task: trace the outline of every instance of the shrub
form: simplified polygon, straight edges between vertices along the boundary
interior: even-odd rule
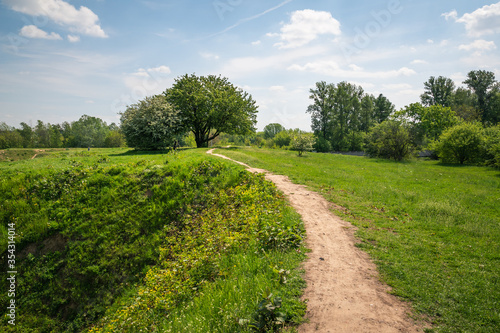
[[[289,132],[290,131],[281,131],[274,137],[274,141],[277,146],[280,147],[280,148],[289,146],[292,138]]]
[[[313,148],[318,152],[328,152],[332,151],[332,146],[330,142],[326,139],[321,137],[316,137],[315,144],[314,142]]]
[[[484,157],[486,165],[490,165],[495,167],[500,168],[500,125],[497,126],[486,128],[484,132],[484,149],[485,155]]]
[[[479,123],[467,123],[465,122],[445,130],[433,147],[440,159],[444,162],[465,164],[463,163],[478,163],[481,159],[484,145],[483,128]]]
[[[293,137],[291,144],[293,150],[297,151],[299,156],[300,156],[307,151],[311,151],[313,150],[313,146],[314,138],[312,134],[308,133],[304,133],[298,132]]]
[[[408,130],[401,122],[393,120],[387,120],[372,128],[366,138],[365,153],[371,157],[380,157],[400,161],[409,158],[414,152],[415,148]]]

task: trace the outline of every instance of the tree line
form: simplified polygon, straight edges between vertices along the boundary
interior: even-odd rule
[[[315,150],[324,152],[335,151],[364,150],[368,155],[399,160],[410,157],[416,152],[426,150],[430,151],[430,155],[446,162],[467,163],[484,163],[500,166],[500,98],[500,83],[496,80],[493,72],[478,70],[469,72],[463,83],[465,87],[456,88],[452,80],[442,76],[437,77],[432,76],[424,84],[424,92],[420,97],[420,102],[411,104],[396,112],[393,104],[383,94],[376,97],[364,93],[362,88],[347,82],[328,84],[323,81],[316,83],[316,87],[310,90],[310,98],[312,102],[306,111],[311,114],[311,125],[315,138]]]
[[[33,127],[23,121],[20,125],[20,129],[8,125],[4,122],[0,123],[0,149],[15,148],[43,148],[90,147],[121,147],[125,145],[125,140],[123,135],[120,130],[119,126],[114,123],[108,125],[102,119],[86,115],[82,115],[78,121],[70,122],[64,122],[60,124],[51,124],[38,120]]]

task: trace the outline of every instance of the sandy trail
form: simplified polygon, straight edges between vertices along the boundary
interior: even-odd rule
[[[245,164],[231,159],[223,155],[213,153],[213,148],[206,153],[230,160],[246,167],[248,171],[256,173],[265,173],[267,179],[273,182],[288,198],[291,204],[302,217],[307,235],[306,244],[311,250],[304,265],[307,286],[303,298],[307,300],[307,315],[309,322],[299,327],[299,333],[320,332],[334,333],[367,332],[379,333],[390,332],[420,332],[422,331],[408,316],[409,306],[388,292],[390,288],[379,281],[377,269],[366,253],[355,247],[354,231],[351,224],[342,220],[330,211],[331,205],[320,194],[308,190],[302,185],[293,184],[286,176],[272,174],[265,170],[253,168]]]

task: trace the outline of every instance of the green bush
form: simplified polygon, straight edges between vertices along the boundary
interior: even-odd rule
[[[486,128],[484,132],[484,139],[485,164],[493,166],[500,169],[500,125],[497,125],[493,127]]]
[[[294,135],[291,141],[291,145],[292,149],[293,150],[297,151],[299,156],[302,156],[302,154],[308,151],[312,151],[313,149],[314,136],[310,133],[303,133],[299,132]]]
[[[314,142],[313,148],[318,152],[331,152],[332,150],[332,146],[330,142],[328,140],[321,137],[316,137],[315,144]]]
[[[467,163],[477,163],[481,161],[483,157],[484,147],[483,127],[478,123],[470,123],[464,122],[444,131],[437,142],[432,145],[432,147],[443,162],[450,163],[458,163],[462,164]]]
[[[290,146],[290,145],[292,138],[292,137],[289,131],[282,131],[275,135],[274,139],[273,139],[276,145],[281,148]]]
[[[365,151],[368,156],[373,157],[378,157],[397,160],[398,161],[411,157],[415,149],[411,137],[407,128],[401,122],[393,120],[387,120],[372,128],[366,138],[365,145]]]

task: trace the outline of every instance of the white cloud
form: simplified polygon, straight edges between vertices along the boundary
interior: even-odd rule
[[[267,72],[277,70],[284,70],[291,64],[299,59],[311,57],[327,53],[327,49],[322,45],[319,45],[306,48],[300,48],[287,51],[279,54],[266,56],[254,56],[240,57],[229,59],[223,63],[221,68],[216,71],[227,77],[235,78],[252,75],[260,75]]]
[[[453,11],[449,13],[442,14],[447,20],[452,19],[459,23],[463,23],[469,36],[476,37],[498,33],[500,33],[500,1],[499,3],[484,6],[471,13],[467,13],[459,18],[457,12]]]
[[[418,59],[416,59],[412,61],[411,64],[428,64],[428,62],[424,60]]]
[[[305,45],[318,38],[319,35],[332,35],[337,36],[341,35],[340,23],[332,17],[331,13],[323,11],[318,11],[307,9],[293,12],[289,23],[282,26],[280,30],[281,34],[276,34],[268,33],[267,36],[272,37],[279,36],[282,42],[274,44],[280,48],[293,48]]]
[[[69,41],[73,43],[75,42],[79,42],[80,41],[80,37],[75,35],[69,35],[67,36]]]
[[[456,10],[452,10],[452,11],[445,13],[441,14],[441,16],[445,17],[446,20],[454,19],[455,21],[457,18],[458,14]]]
[[[250,45],[255,45],[253,46],[259,45],[262,43],[260,42],[262,41],[258,40],[250,43],[252,44]]]
[[[27,25],[29,26],[25,26],[21,29],[19,34],[24,37],[31,38],[43,39],[56,40],[60,40],[62,39],[60,35],[56,33],[53,32],[49,34],[46,32],[40,29],[34,25]]]
[[[108,37],[99,24],[99,17],[87,7],[81,6],[78,10],[72,5],[62,0],[2,0],[5,4],[15,11],[34,16],[44,16],[62,26],[66,26],[72,33],[78,33],[95,37],[105,38]]]
[[[458,47],[460,51],[461,50],[469,51],[474,50],[486,51],[489,50],[496,49],[496,44],[492,41],[481,40],[483,39],[479,40],[476,40],[470,44],[464,45],[466,44],[463,44]]]
[[[379,71],[372,72],[363,70],[359,67],[353,70],[352,66],[350,70],[341,69],[337,62],[326,60],[328,61],[321,61],[308,63],[303,66],[296,64],[288,67],[288,70],[306,72],[310,72],[319,73],[336,77],[340,77],[349,78],[349,80],[356,79],[364,79],[368,78],[373,79],[381,79],[392,78],[402,76],[407,76],[416,75],[415,71],[409,68],[403,67],[397,70]]]
[[[153,68],[148,69],[148,72],[151,73],[153,72],[165,74],[170,74],[171,72],[170,68],[167,66],[161,65],[161,66]]]

